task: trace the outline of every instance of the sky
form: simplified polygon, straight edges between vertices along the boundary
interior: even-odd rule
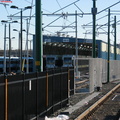
[[[91,13],[91,9],[93,6],[93,0],[45,0],[41,0],[42,6],[41,4],[43,14],[42,17],[43,29],[44,27],[43,35],[57,35],[57,31],[61,33],[61,35],[63,34],[75,37],[76,36],[76,32],[75,25],[76,27],[75,20],[75,15],[70,16],[70,14],[75,14],[75,12],[80,13],[78,14],[85,13]],[[10,18],[9,16],[15,14],[17,15],[15,16],[20,16],[19,10],[15,9],[11,9],[10,6],[13,5],[20,7],[18,8],[23,8],[27,6],[33,6],[31,10],[25,10],[23,13],[23,25],[23,29],[26,29],[26,17],[24,17],[25,16],[33,16],[30,20],[29,29],[29,33],[34,34],[35,34],[35,0],[12,0],[12,3],[7,3],[7,5],[0,4],[0,10],[1,8],[0,17],[0,21],[3,20],[10,20],[15,21],[16,19],[19,23],[11,23],[11,38],[14,37],[16,38],[11,40],[11,44],[12,49],[18,49],[18,32],[12,30],[14,29],[18,29],[16,30],[20,31],[20,18],[18,17],[14,17]],[[120,5],[120,3],[113,5],[118,2],[120,1],[118,0],[96,0],[96,5],[98,14],[96,15],[96,19],[102,18],[101,19],[96,21],[96,26],[97,24],[96,31],[96,39],[102,40],[106,42],[107,42],[107,35],[106,33],[108,28],[107,26],[108,18],[107,13],[108,15],[108,10],[102,11],[106,8],[111,7],[109,6],[114,5],[114,6],[110,8],[111,12],[111,24],[110,31],[113,32],[113,28],[112,25],[114,22],[114,17],[116,14],[116,18],[118,22],[120,19],[119,11]],[[92,14],[86,15],[85,14],[77,16],[77,37],[79,38],[92,39]],[[0,23],[0,49],[4,49],[4,25],[6,24]],[[120,36],[119,31],[120,33],[119,21],[117,24],[117,43],[120,43]],[[23,49],[25,49],[26,37],[26,32],[23,32]],[[110,35],[111,43],[113,43],[114,39],[114,35],[112,32]],[[8,37],[9,30],[8,27],[9,24],[7,24],[7,33],[6,37]],[[29,35],[29,41],[33,41],[32,40],[32,35]],[[7,39],[7,47],[9,50],[8,45],[9,43]],[[70,26],[68,27],[64,29],[64,26]],[[71,3],[76,2],[75,5]],[[64,14],[64,16],[59,17],[61,16],[60,15]],[[99,26],[104,25],[106,26],[101,27]],[[29,43],[29,49],[30,47],[30,42]],[[44,15],[44,14],[48,14],[49,15]],[[54,15],[50,15],[53,14],[54,12]],[[64,7],[67,6],[69,7]]]

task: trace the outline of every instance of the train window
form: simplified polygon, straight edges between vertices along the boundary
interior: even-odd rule
[[[71,58],[70,57],[68,58],[64,58],[64,64],[71,64],[72,62]]]
[[[47,58],[47,62],[46,60],[47,64],[54,64],[55,63],[55,59],[53,58]]]
[[[3,64],[3,61],[0,61],[0,64]]]

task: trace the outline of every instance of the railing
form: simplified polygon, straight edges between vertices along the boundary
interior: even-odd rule
[[[0,120],[28,120],[32,119],[33,120],[40,116],[50,115],[51,114],[57,110],[62,108],[66,106],[69,102],[69,96],[73,94],[74,94],[74,70],[72,69],[56,69],[51,71],[43,72],[39,72],[28,74],[24,74],[8,76],[7,75],[1,76],[0,77]]]

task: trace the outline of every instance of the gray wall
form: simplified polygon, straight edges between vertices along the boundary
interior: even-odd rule
[[[79,63],[81,63],[81,61],[86,60],[90,61],[88,62],[89,70],[88,75],[89,73],[89,91],[92,92],[94,91],[96,87],[102,87],[102,83],[107,83],[107,74],[108,70],[107,69],[107,64],[108,66],[107,60],[99,58],[78,58],[78,71],[79,69],[79,65],[80,67]],[[109,63],[110,67],[109,72],[109,80],[110,82],[120,79],[120,61],[118,60],[111,60]],[[82,73],[82,68],[81,71],[78,72]],[[81,74],[80,77],[82,78]],[[76,61],[76,58],[75,59]]]

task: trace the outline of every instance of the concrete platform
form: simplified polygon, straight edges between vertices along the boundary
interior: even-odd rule
[[[79,102],[73,106],[71,106],[66,110],[62,112],[69,112],[70,115],[72,112],[73,112],[86,104],[88,104],[89,101],[92,100],[92,99],[100,94],[100,92],[95,92],[93,93],[84,99]]]

